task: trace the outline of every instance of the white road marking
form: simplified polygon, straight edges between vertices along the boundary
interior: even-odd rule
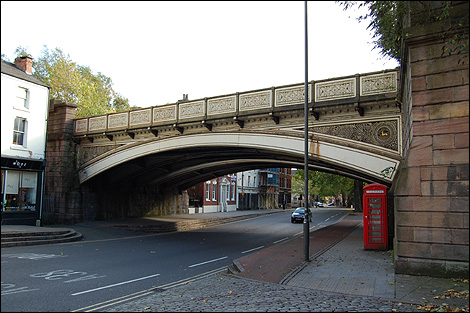
[[[73,296],[82,294],[96,291],[100,290],[117,286],[133,282],[150,278],[155,277],[161,275],[159,274],[156,274],[152,275],[140,278],[115,284],[101,287],[93,289],[80,292],[72,294]]]
[[[187,267],[195,267],[201,265],[207,264],[208,263],[215,262],[220,260],[225,259],[228,257],[226,256],[224,257],[220,257],[222,258],[215,259],[200,263],[191,265]]]
[[[255,248],[241,252],[243,254],[257,250],[264,248],[264,246],[260,246],[260,247]]]
[[[273,242],[274,244],[284,241],[288,239],[288,237],[284,237],[286,238],[283,238],[279,240]]]

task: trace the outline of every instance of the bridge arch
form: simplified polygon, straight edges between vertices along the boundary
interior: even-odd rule
[[[125,145],[104,154],[83,165],[79,172],[80,183],[84,183],[98,175],[105,174],[113,183],[118,184],[120,180],[135,178],[142,182],[150,184],[163,184],[168,187],[176,187],[182,190],[206,179],[229,173],[250,169],[268,167],[295,167],[302,168],[304,163],[304,138],[297,136],[282,135],[263,132],[212,132],[200,134],[192,134],[166,138],[159,138]],[[309,166],[313,169],[328,171],[358,179],[391,184],[395,171],[399,164],[399,160],[355,148],[320,140],[311,139],[309,145]],[[112,169],[120,166],[119,171]]]

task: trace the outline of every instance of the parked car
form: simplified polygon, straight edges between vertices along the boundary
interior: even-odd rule
[[[304,207],[299,207],[292,213],[291,218],[291,223],[295,223],[300,221],[300,222],[304,223],[305,209]],[[311,214],[310,216],[310,222],[311,220]]]
[[[315,206],[318,207],[324,207],[324,204],[321,202],[315,202]]]
[[[330,203],[326,206],[334,206],[334,205],[333,201],[332,203]]]

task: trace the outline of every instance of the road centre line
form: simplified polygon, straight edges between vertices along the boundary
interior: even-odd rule
[[[187,267],[195,267],[201,265],[207,264],[208,263],[215,262],[220,260],[225,259],[228,257],[226,256],[224,257],[220,257],[222,258],[215,259],[200,263],[191,265]]]
[[[241,252],[243,254],[257,250],[264,248],[264,246],[260,246],[260,247],[255,248]]]
[[[101,287],[72,294],[71,294],[72,296],[79,295],[86,293],[92,292],[100,290],[117,286],[129,283],[146,279],[153,277],[159,276],[161,274],[156,274],[152,275],[140,278],[115,284]]]
[[[284,241],[288,239],[288,237],[284,237],[286,238],[283,238],[279,240],[273,242],[273,244],[274,244]]]

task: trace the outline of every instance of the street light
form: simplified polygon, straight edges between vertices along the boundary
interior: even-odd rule
[[[305,123],[304,140],[304,175],[305,187],[304,191],[305,199],[305,209],[303,229],[304,239],[304,260],[308,262],[309,260],[309,223],[310,213],[308,205],[309,194],[308,191],[308,48],[307,15],[307,1],[305,1],[305,67],[305,71],[304,94],[304,119]]]

